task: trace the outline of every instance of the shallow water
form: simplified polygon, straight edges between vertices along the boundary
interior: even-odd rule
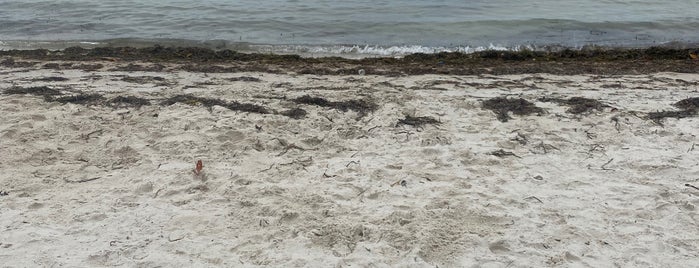
[[[23,47],[57,47],[76,44],[61,41],[84,41],[120,45],[157,43],[198,44],[205,42],[210,47],[282,53],[361,54],[390,55],[415,52],[458,51],[466,52],[488,48],[503,49],[551,46],[578,47],[589,45],[640,47],[671,43],[686,44],[699,42],[699,18],[696,14],[697,1],[599,1],[545,0],[526,1],[482,0],[460,1],[456,0],[426,1],[407,0],[339,1],[303,0],[228,1],[218,0],[189,1],[163,0],[148,1],[142,0],[108,1],[87,0],[77,1],[52,1],[24,0],[20,1],[0,1],[0,48]]]

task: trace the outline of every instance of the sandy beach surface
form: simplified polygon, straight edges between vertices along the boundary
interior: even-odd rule
[[[560,75],[534,73],[507,75],[370,75],[327,75],[257,72],[194,72],[171,67],[170,63],[138,63],[126,68],[113,61],[20,63],[5,57],[0,76],[0,266],[7,267],[447,267],[696,267],[699,256],[699,123],[695,111],[672,104],[699,96],[699,73],[660,72],[618,75],[588,74]],[[524,105],[531,115],[486,109],[488,104],[501,105],[509,99]],[[198,159],[204,164],[200,174],[193,172]]]

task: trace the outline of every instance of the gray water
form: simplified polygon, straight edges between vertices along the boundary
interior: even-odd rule
[[[77,44],[85,46],[104,45],[128,45],[162,43],[173,45],[202,45],[218,48],[286,53],[360,54],[397,55],[416,52],[459,51],[469,52],[485,49],[506,49],[537,48],[552,46],[577,48],[588,45],[628,47],[642,47],[671,44],[695,44],[699,42],[698,0],[660,1],[654,0],[614,1],[538,0],[507,1],[501,0],[440,0],[428,1],[406,0],[358,0],[354,1],[308,0],[246,0],[230,1],[216,0],[188,1],[166,0],[132,0],[110,1],[88,0],[58,0],[50,1],[28,0],[0,1],[0,49],[67,46]]]

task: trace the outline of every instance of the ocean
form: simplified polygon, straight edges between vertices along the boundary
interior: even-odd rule
[[[579,48],[587,46],[621,47],[686,46],[699,44],[699,6],[696,0],[660,1],[656,0],[602,1],[558,0],[440,0],[428,1],[406,0],[367,0],[345,1],[321,0],[244,0],[233,1],[213,0],[188,1],[172,0],[70,0],[41,1],[37,0],[0,0],[0,49],[61,48],[77,45],[86,47],[99,46],[139,46],[156,44],[184,46],[202,46],[217,49],[232,49],[245,52],[288,53],[311,55],[368,56],[398,56],[416,52],[431,53],[446,51],[472,52],[488,49],[515,50],[522,49]]]

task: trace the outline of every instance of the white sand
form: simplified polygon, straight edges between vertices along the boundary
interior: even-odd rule
[[[699,190],[684,185],[699,186],[699,118],[666,119],[663,127],[643,118],[646,112],[675,109],[670,104],[685,98],[699,96],[699,75],[667,73],[648,75],[603,77],[587,75],[440,76],[436,75],[398,77],[285,75],[254,73],[209,74],[181,72],[135,72],[17,69],[0,69],[0,88],[46,85],[114,96],[131,95],[157,100],[183,93],[262,104],[278,111],[298,107],[308,110],[308,117],[296,121],[283,116],[240,113],[216,106],[212,109],[181,104],[120,109],[108,107],[50,103],[31,95],[0,95],[0,190],[8,193],[0,198],[0,267],[203,267],[296,266],[335,267],[696,267],[699,256]],[[506,123],[497,121],[493,112],[481,108],[481,101],[498,96],[521,97],[533,101],[542,96],[595,98],[616,108],[578,116],[566,113],[567,107],[547,102],[534,102],[549,113],[539,116],[518,116]],[[308,95],[337,100],[372,98],[381,108],[359,120],[356,113],[293,103],[285,99]],[[406,115],[437,117],[443,124],[418,128],[395,123]],[[121,82],[125,76],[163,76],[165,84]],[[198,158],[204,162],[205,182],[191,173]],[[35,77],[60,76],[71,79],[64,82],[34,82]],[[227,81],[240,75],[260,78],[261,82]],[[517,155],[501,158],[488,154],[501,148]]]

